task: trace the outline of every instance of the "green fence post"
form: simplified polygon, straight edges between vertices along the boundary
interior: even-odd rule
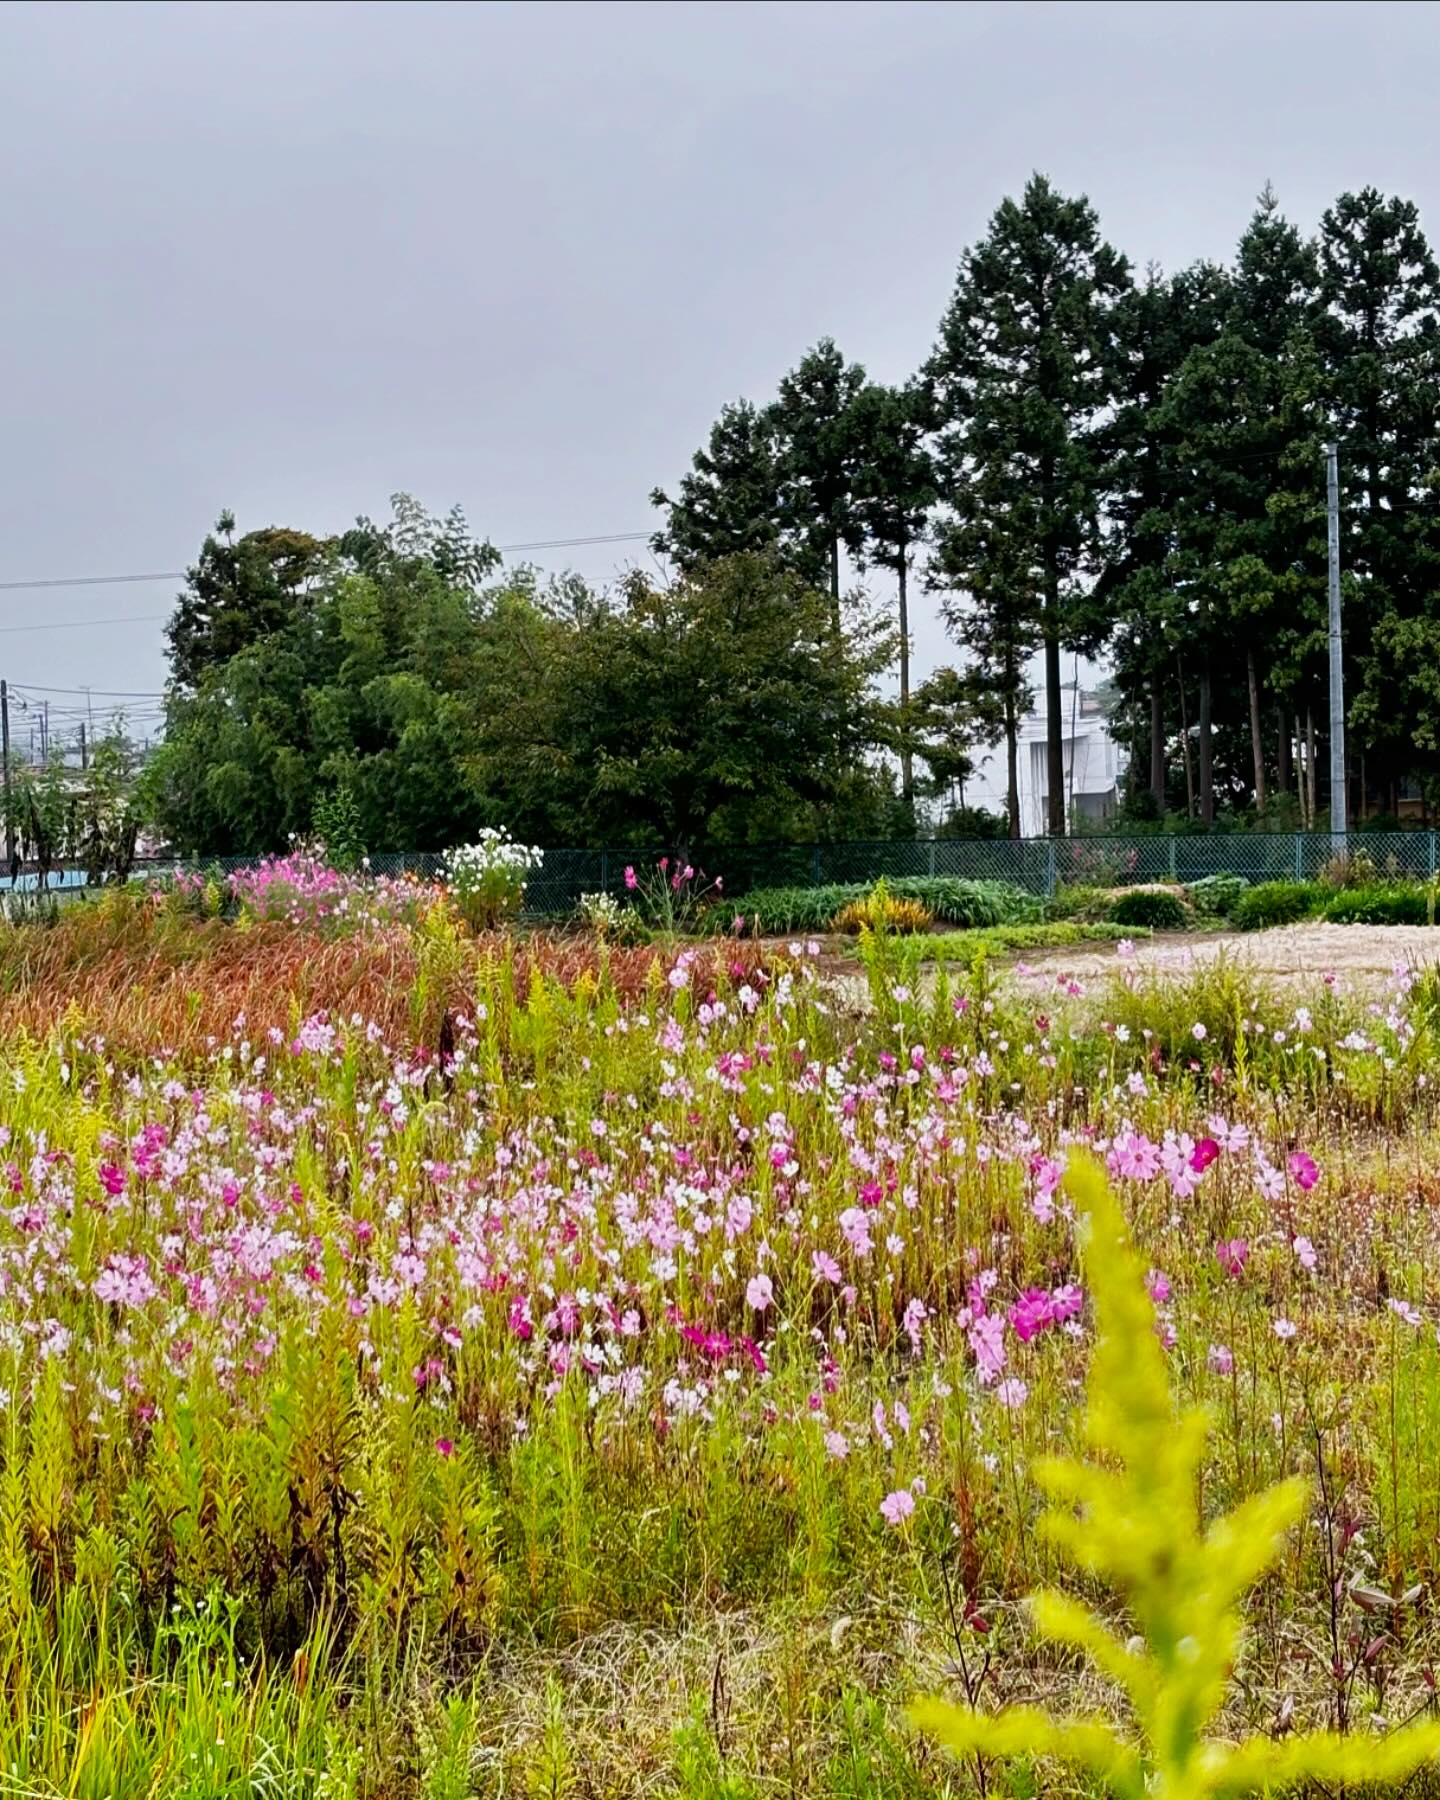
[[[1047,842],[1046,875],[1046,897],[1053,899],[1056,889],[1056,857],[1054,840],[1050,838]]]

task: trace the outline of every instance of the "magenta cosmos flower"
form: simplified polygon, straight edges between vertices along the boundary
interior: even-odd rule
[[[1289,1157],[1288,1164],[1289,1172],[1301,1190],[1308,1191],[1316,1185],[1319,1177],[1319,1171],[1314,1159],[1305,1152],[1296,1152]]]

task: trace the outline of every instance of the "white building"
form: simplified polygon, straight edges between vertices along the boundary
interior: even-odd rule
[[[1126,758],[1123,748],[1113,738],[1097,697],[1069,682],[1062,691],[1063,751],[1067,818],[1092,825],[1112,817],[1117,812]],[[1039,837],[1046,833],[1048,798],[1046,720],[1043,710],[1029,714],[1019,723],[1017,768],[1021,832],[1024,837]],[[1003,743],[977,755],[974,775],[965,783],[964,802],[1004,816],[1008,809],[1007,749]]]

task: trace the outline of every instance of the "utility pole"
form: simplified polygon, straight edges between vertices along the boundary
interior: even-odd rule
[[[1345,855],[1347,840],[1347,805],[1341,616],[1340,560],[1340,510],[1337,444],[1324,445],[1327,475],[1328,595],[1331,816],[1332,854]]]
[[[48,724],[49,701],[45,700],[41,706],[40,729],[40,753],[42,765],[48,763],[49,751]]]
[[[3,787],[5,854],[7,868],[14,863],[14,833],[12,803],[12,788],[8,684],[0,677],[0,759],[3,763]]]
[[[88,770],[87,724],[81,720],[79,727],[79,741],[81,765],[82,772]]]

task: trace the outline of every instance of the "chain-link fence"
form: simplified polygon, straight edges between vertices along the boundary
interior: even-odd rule
[[[1337,841],[1328,834],[1251,833],[1088,836],[1056,840],[940,839],[804,844],[724,846],[691,851],[691,861],[708,883],[720,876],[726,895],[737,899],[757,888],[872,882],[880,877],[939,876],[1004,880],[1046,897],[1067,884],[1128,885],[1147,882],[1190,883],[1213,874],[1236,874],[1251,882],[1318,877],[1336,860]],[[583,893],[623,893],[626,867],[653,875],[658,853],[652,848],[550,849],[527,885],[526,910],[536,916],[562,916],[573,912]],[[1351,862],[1381,878],[1433,879],[1437,872],[1437,832],[1425,830],[1350,833],[1345,849]],[[443,871],[443,854],[436,852],[376,853],[368,861],[374,875],[436,877]],[[226,871],[253,865],[255,858],[218,858],[188,863],[189,867]],[[174,858],[136,866],[136,878],[174,869]],[[47,885],[79,885],[73,872],[52,874]],[[34,887],[36,877],[21,875],[17,887]]]

